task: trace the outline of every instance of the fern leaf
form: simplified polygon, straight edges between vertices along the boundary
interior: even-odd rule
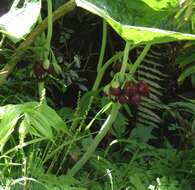
[[[164,63],[168,63],[169,59],[169,57],[167,54],[167,49],[171,47],[169,44],[167,45],[162,46],[165,47],[165,51],[162,51],[163,47],[159,48],[161,46],[155,46],[151,48],[151,49],[140,66],[137,72],[137,76],[138,80],[143,80],[149,85],[150,91],[150,96],[148,97],[142,97],[142,101],[137,111],[136,126],[137,127],[144,127],[149,128],[147,127],[153,128],[157,128],[161,122],[162,121],[161,116],[158,115],[158,110],[162,108],[162,103],[161,98],[163,97],[164,91],[165,88],[162,85],[163,81],[167,79],[167,74],[162,72],[164,67]]]

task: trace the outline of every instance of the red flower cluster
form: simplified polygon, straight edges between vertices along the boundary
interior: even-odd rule
[[[112,100],[115,102],[119,102],[121,104],[125,104],[130,102],[132,104],[136,106],[139,106],[141,100],[141,96],[149,96],[149,87],[147,83],[143,81],[140,81],[136,84],[134,84],[130,81],[129,81],[125,83],[125,85],[123,89],[120,87],[112,87],[112,85],[109,89],[109,92],[112,97]]]
[[[44,65],[40,63],[37,63],[34,68],[34,72],[36,76],[36,77],[40,79],[45,77],[47,73],[50,74],[54,74],[54,69],[53,65],[50,64],[48,69],[46,69],[42,66]]]

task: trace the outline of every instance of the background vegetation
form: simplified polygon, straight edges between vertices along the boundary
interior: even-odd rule
[[[72,0],[68,1],[60,0],[32,0],[16,1],[0,1],[0,30],[1,34],[0,49],[0,169],[0,190],[103,190],[193,190],[195,186],[195,92],[194,17],[194,0],[166,0],[160,1],[154,0],[120,1],[98,0]]]

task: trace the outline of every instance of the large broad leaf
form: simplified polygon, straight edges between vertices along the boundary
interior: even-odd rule
[[[173,18],[173,16],[180,7],[180,0],[76,0],[77,6],[83,7],[85,9],[104,18],[117,32],[122,38],[135,44],[145,43],[149,42],[154,43],[158,43],[174,41],[181,40],[195,40],[195,35],[177,32],[173,31],[169,31],[174,23],[174,22],[170,23],[170,18]]]
[[[18,0],[15,0],[9,12],[0,17],[0,31],[6,35],[9,39],[16,43],[17,42],[24,38],[32,29],[32,28],[36,22],[39,16],[41,8],[41,0],[25,0],[25,1],[22,7],[20,8],[17,7]]]

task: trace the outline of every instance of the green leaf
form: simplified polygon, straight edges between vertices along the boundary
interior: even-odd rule
[[[5,144],[9,139],[16,126],[17,122],[20,121],[19,132],[24,134],[29,133],[38,137],[44,137],[48,138],[52,140],[53,136],[53,131],[66,133],[67,135],[68,131],[67,127],[64,122],[52,108],[45,104],[41,104],[41,106],[39,102],[29,102],[25,103],[16,105],[9,105],[1,107],[0,108],[0,151],[2,150]],[[25,131],[21,131],[23,127],[25,127]]]
[[[183,101],[184,102],[181,101],[179,102],[170,103],[169,106],[175,108],[179,111],[179,110],[184,111],[190,112],[190,113],[194,114],[195,112],[195,102],[189,102],[185,101],[187,102]]]
[[[113,127],[111,129],[111,134],[114,136],[118,138],[120,138],[126,133],[127,129],[128,122],[127,117],[124,116],[124,114],[118,113],[117,117],[114,122],[113,125]]]
[[[195,73],[195,64],[190,65],[189,67],[185,68],[183,72],[181,74],[178,79],[178,83],[179,83],[183,82],[186,78]]]
[[[194,52],[190,52],[190,53],[186,55],[185,53],[183,56],[179,56],[176,60],[176,64],[179,64],[181,66],[185,66],[189,64],[190,64],[195,61],[195,56]]]
[[[99,117],[104,113],[110,108],[112,104],[110,103],[107,104],[98,112],[97,113],[92,119],[86,127],[85,130],[89,130],[92,125],[98,117]]]
[[[63,120],[71,120],[73,118],[74,114],[74,110],[72,108],[66,107],[64,107],[59,110],[57,112],[62,119],[63,117]]]
[[[143,115],[147,116],[147,115],[151,117],[151,119],[153,119],[157,121],[157,122],[161,122],[161,118],[156,114],[150,110],[146,108],[142,107],[137,108],[139,109],[139,111],[143,113]]]
[[[139,126],[133,129],[130,136],[132,137],[130,138],[135,138],[140,140],[142,142],[146,142],[151,139],[152,139],[156,138],[152,135],[152,129],[154,128],[150,127],[147,127],[143,125],[139,124]]]
[[[40,113],[37,114],[36,112],[31,112],[28,114],[26,114],[26,116],[28,119],[28,121],[34,129],[42,135],[42,137],[47,137],[48,139],[52,139],[53,135],[52,130],[49,124],[45,118],[40,115]]]
[[[2,107],[0,109],[0,141],[0,150],[1,152],[5,144],[8,140],[10,136],[14,130],[14,128],[20,117],[21,113],[21,112],[16,106],[10,105],[6,105],[8,106]]]
[[[22,7],[20,8],[17,7],[18,0],[15,0],[9,12],[0,17],[0,32],[4,33],[7,37],[15,43],[16,43],[22,39],[29,33],[31,32],[32,28],[36,22],[39,16],[41,8],[41,0],[25,0],[25,1]]]
[[[182,40],[195,40],[195,35],[187,34],[174,31],[169,31],[170,27],[174,22],[170,24],[170,17],[174,15],[176,11],[180,9],[180,0],[138,0],[134,1],[126,0],[119,0],[115,1],[107,0],[76,0],[77,6],[81,7],[105,19],[116,31],[124,40],[129,41],[134,44],[147,43],[149,42],[154,43],[159,43],[175,41]]]
[[[68,130],[66,125],[62,118],[57,114],[55,110],[52,109],[52,108],[45,104],[41,104],[41,106],[39,102],[29,102],[22,105],[22,109],[24,113],[29,113],[29,115],[34,115],[38,114],[42,121],[47,125],[48,125],[54,129],[59,132],[60,131],[64,131],[62,132],[68,133]]]

